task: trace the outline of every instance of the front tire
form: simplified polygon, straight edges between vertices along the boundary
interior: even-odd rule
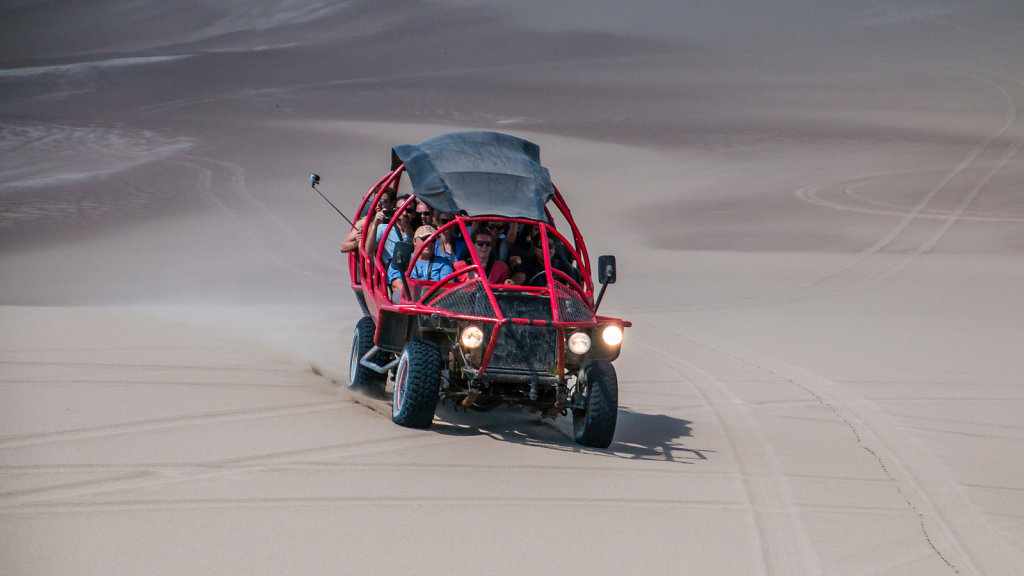
[[[353,389],[361,389],[382,396],[386,383],[386,375],[378,373],[360,364],[360,359],[374,347],[375,324],[372,317],[364,316],[358,321],[354,330],[350,362],[348,388]],[[379,352],[370,359],[379,365],[386,357],[383,352]]]
[[[439,399],[440,389],[441,361],[438,349],[433,343],[420,340],[413,340],[406,345],[401,356],[396,370],[393,403],[393,422],[402,426],[413,428],[427,428],[431,425]]]
[[[573,419],[574,439],[580,445],[598,448],[606,448],[611,444],[616,427],[618,400],[617,377],[614,367],[607,361],[590,361],[583,366],[577,386],[577,394],[582,396],[582,408],[573,410]]]

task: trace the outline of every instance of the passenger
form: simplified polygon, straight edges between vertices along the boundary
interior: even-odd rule
[[[451,263],[463,258],[468,253],[466,245],[457,226],[452,226],[440,232],[440,239],[435,248],[437,255],[445,258]],[[455,219],[454,214],[445,212],[440,212],[434,217],[439,229]]]
[[[413,238],[414,252],[425,244],[407,277],[408,279],[419,280],[439,281],[454,271],[451,263],[435,254],[434,247],[435,240],[429,238],[436,230],[431,226],[421,226],[415,232]],[[388,271],[388,280],[393,294],[400,293],[402,286],[401,277],[398,269],[391,265]]]
[[[490,232],[484,227],[476,227],[472,233],[474,250],[478,259],[483,266],[489,283],[496,284],[509,283],[510,272],[508,267],[504,262],[492,257],[492,249],[493,241]],[[468,256],[456,262],[454,266],[455,270],[465,268],[473,264],[472,258]],[[458,276],[459,282],[478,277],[478,270],[474,270]]]
[[[507,261],[512,269],[512,257],[518,256],[520,261],[531,253],[533,244],[532,240],[536,232],[536,226],[527,224],[520,224],[516,223],[514,228],[510,228],[509,251],[509,257]]]
[[[485,227],[492,237],[492,257],[496,258],[501,261],[507,263],[510,254],[512,243],[515,238],[515,233],[518,223],[508,223],[496,221],[486,222]]]
[[[341,246],[341,253],[347,253],[356,250],[358,246],[362,241],[363,235],[362,233],[367,221],[365,212],[355,223],[344,240]],[[375,218],[386,210],[393,212],[395,199],[397,192],[393,187],[388,187],[378,202],[376,208]],[[367,202],[363,210],[368,210],[371,203]]]
[[[412,238],[415,228],[411,225],[414,217],[411,205],[407,210],[401,211],[406,204],[413,200],[407,195],[402,195],[398,201],[398,207],[394,214],[398,219],[385,241],[384,250],[382,257],[385,267],[389,263],[396,243],[400,241],[408,241]],[[382,214],[378,214],[371,223],[367,251],[371,254],[375,253],[387,227]]]
[[[418,219],[417,227],[422,226],[432,226],[436,227],[438,225],[434,222],[432,209],[427,203],[417,199],[416,212]]]

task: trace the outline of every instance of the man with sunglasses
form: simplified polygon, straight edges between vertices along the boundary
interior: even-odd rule
[[[486,226],[477,226],[472,233],[474,250],[480,263],[483,267],[489,283],[496,284],[511,283],[509,279],[510,273],[508,266],[496,258],[491,257],[493,242],[492,237]],[[471,258],[467,257],[456,262],[454,268],[458,270],[474,264]],[[462,281],[479,276],[477,271],[473,270],[459,276],[457,280]]]
[[[435,240],[430,236],[437,230],[431,226],[419,226],[413,235],[414,253],[419,250],[419,255],[408,274],[407,278],[413,280],[439,281],[453,272],[452,264],[446,259],[435,254],[434,245]],[[398,269],[391,264],[388,271],[388,279],[393,294],[401,293],[402,288],[401,276]]]
[[[385,222],[385,217],[380,212],[370,224],[367,246],[368,253],[375,253],[380,242],[384,240],[384,249],[382,257],[385,267],[390,261],[396,243],[400,241],[408,241],[414,232],[412,206],[405,205],[414,201],[409,195],[403,195],[397,199],[397,208],[390,217],[398,219],[385,240],[382,236],[390,223]]]
[[[429,205],[422,201],[417,201],[416,209],[416,213],[419,218],[419,222],[418,226],[437,226],[433,217],[433,210]]]

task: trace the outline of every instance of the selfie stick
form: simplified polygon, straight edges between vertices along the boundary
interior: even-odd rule
[[[310,177],[311,187],[340,215],[346,220],[350,225],[354,227],[354,225],[350,219],[346,216],[325,196],[322,193],[317,187],[320,181],[320,175],[313,173]]]

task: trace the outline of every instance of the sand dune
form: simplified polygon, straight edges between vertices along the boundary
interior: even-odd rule
[[[0,11],[0,471],[0,570],[5,574],[547,573],[1016,575],[1024,571],[1023,386],[1024,182],[1024,9],[1008,1],[793,2],[752,7],[741,2],[521,2],[286,2],[7,3]],[[393,426],[387,402],[354,395],[344,387],[352,328],[359,315],[338,246],[348,226],[307,187],[310,171],[325,177],[321,189],[346,211],[388,167],[390,147],[461,129],[500,130],[534,141],[588,240],[590,254],[616,253],[621,271],[601,308],[632,321],[618,366],[621,399],[615,441],[606,451],[575,446],[569,422],[505,408],[481,415],[442,406],[430,431]]]

